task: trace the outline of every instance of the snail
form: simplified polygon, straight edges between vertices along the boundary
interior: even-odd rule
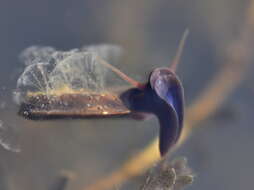
[[[141,83],[131,78],[115,67],[108,63],[107,59],[109,54],[115,51],[115,47],[107,45],[94,46],[79,50],[77,49],[67,52],[58,52],[51,48],[32,48],[33,51],[27,54],[31,55],[27,62],[31,63],[26,68],[18,80],[16,93],[16,98],[20,104],[19,115],[31,120],[46,119],[81,118],[96,117],[130,116],[135,119],[142,120],[150,118],[151,115],[155,115],[158,119],[160,125],[159,148],[161,156],[165,156],[169,149],[176,143],[180,136],[183,127],[184,113],[184,90],[181,82],[176,73],[177,66],[189,31],[186,30],[181,40],[175,57],[172,64],[168,67],[155,68],[150,74],[146,83]],[[125,81],[134,86],[119,93],[98,91],[104,80],[100,74],[102,65],[108,68]],[[91,90],[92,87],[96,91]]]

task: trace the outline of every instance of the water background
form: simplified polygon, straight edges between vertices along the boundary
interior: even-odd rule
[[[59,176],[62,170],[74,171],[78,177],[67,188],[74,190],[92,182],[120,166],[129,156],[134,154],[147,144],[158,132],[158,123],[154,120],[141,122],[124,119],[46,121],[38,122],[26,120],[17,116],[18,107],[13,103],[11,93],[15,88],[17,79],[24,68],[18,57],[21,51],[31,45],[44,45],[66,50],[91,44],[106,43],[122,45],[125,50],[125,58],[120,68],[134,78],[141,81],[145,81],[150,71],[156,67],[168,65],[174,56],[179,41],[185,29],[189,27],[190,33],[178,72],[185,88],[186,104],[189,105],[224,63],[218,62],[220,54],[219,50],[235,39],[240,31],[248,1],[230,0],[196,0],[186,1],[182,0],[168,1],[159,0],[155,1],[110,1],[78,0],[74,1],[28,0],[19,1],[12,0],[0,2],[0,55],[1,59],[0,80],[0,101],[1,105],[0,114],[0,119],[11,128],[18,137],[18,144],[21,149],[21,153],[13,153],[0,147],[0,190],[26,190],[31,189],[44,190],[49,188]],[[252,67],[246,79],[236,91],[229,97],[212,117],[202,123],[202,128],[195,133],[176,154],[187,157],[191,166],[197,174],[195,182],[189,189],[210,189],[225,190],[251,189],[253,182],[254,139],[253,116],[253,84]],[[133,179],[119,189],[137,189],[142,182],[143,177]]]

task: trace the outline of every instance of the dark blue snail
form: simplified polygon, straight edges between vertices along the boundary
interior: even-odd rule
[[[159,121],[160,125],[159,147],[161,155],[164,156],[168,152],[169,148],[175,144],[179,138],[182,130],[183,125],[184,111],[184,91],[181,82],[175,72],[183,48],[184,42],[186,38],[188,32],[186,31],[180,44],[179,49],[171,67],[167,67],[157,68],[152,71],[146,84],[135,84],[138,88],[133,88],[126,91],[121,95],[121,98],[128,108],[132,111],[135,118],[141,118],[143,119],[147,116],[143,113],[150,113],[156,115]]]
[[[181,82],[175,73],[188,31],[185,31],[174,60],[170,67],[155,68],[150,74],[147,82],[142,84],[129,77],[113,66],[109,64],[102,58],[88,51],[76,53],[77,60],[74,56],[70,57],[75,59],[60,63],[68,64],[60,67],[56,63],[57,72],[44,72],[45,68],[43,66],[48,64],[41,65],[34,64],[26,69],[18,81],[18,86],[27,89],[26,79],[38,73],[43,76],[45,73],[50,76],[42,77],[45,79],[56,77],[56,73],[62,74],[57,79],[61,79],[62,75],[69,75],[65,78],[74,78],[77,82],[80,76],[83,80],[83,75],[77,76],[76,73],[78,69],[73,67],[78,66],[83,66],[83,64],[89,64],[93,60],[109,68],[123,79],[132,85],[133,87],[119,94],[109,93],[99,94],[101,93],[88,93],[83,89],[75,91],[71,86],[71,94],[66,91],[59,91],[62,93],[53,93],[55,89],[50,88],[53,80],[45,81],[40,82],[39,76],[35,81],[39,82],[39,88],[43,83],[51,85],[46,85],[45,89],[50,89],[43,92],[37,92],[33,93],[25,91],[25,97],[20,106],[19,114],[26,118],[35,120],[42,119],[78,118],[97,117],[106,117],[131,115],[135,119],[146,119],[148,115],[153,114],[158,118],[160,124],[159,147],[161,155],[164,156],[168,151],[178,140],[182,131],[184,115],[184,94]],[[92,47],[99,52],[103,46]],[[67,68],[74,68],[74,70],[64,70],[60,70]],[[69,82],[71,85],[76,83]]]
[[[128,108],[132,111],[135,118],[146,117],[145,113],[150,113],[156,115],[159,121],[160,125],[160,136],[159,147],[161,155],[164,156],[170,147],[176,143],[180,135],[183,124],[184,108],[184,98],[183,89],[180,81],[176,75],[170,69],[166,68],[159,68],[154,70],[151,74],[149,78],[149,82],[141,88],[133,88],[128,90],[121,95],[121,98]]]

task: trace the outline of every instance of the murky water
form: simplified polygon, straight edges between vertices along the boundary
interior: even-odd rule
[[[143,148],[158,132],[158,122],[154,119],[142,122],[125,119],[106,119],[31,121],[18,116],[19,107],[16,103],[22,99],[23,95],[13,100],[13,92],[17,89],[17,81],[26,67],[36,71],[40,75],[39,79],[33,78],[32,83],[37,90],[48,91],[54,86],[62,86],[63,75],[53,75],[50,83],[46,84],[45,75],[49,78],[47,71],[48,62],[52,61],[51,55],[57,52],[57,60],[71,54],[79,54],[79,60],[86,59],[78,50],[85,45],[107,43],[118,44],[124,48],[123,60],[118,67],[136,80],[145,81],[150,71],[156,67],[168,65],[175,52],[178,42],[185,28],[189,28],[190,33],[178,72],[185,88],[186,104],[190,104],[220,67],[222,63],[218,63],[218,47],[223,46],[235,39],[243,23],[242,19],[245,12],[246,4],[250,1],[231,1],[227,0],[205,1],[198,0],[190,1],[157,1],[153,3],[128,1],[119,3],[115,1],[107,1],[100,3],[93,1],[79,1],[71,3],[67,1],[37,1],[28,0],[3,2],[0,7],[0,21],[1,25],[0,46],[1,61],[0,80],[0,180],[0,190],[50,189],[62,174],[63,170],[73,173],[76,177],[70,183],[67,189],[77,190],[120,166],[122,162]],[[187,157],[191,166],[197,174],[194,184],[188,189],[228,189],[235,190],[252,188],[253,169],[252,162],[254,158],[253,150],[253,90],[252,86],[253,77],[249,76],[222,106],[231,109],[234,114],[227,120],[219,114],[202,123],[203,128],[194,134],[191,139],[176,153]],[[20,53],[25,49],[32,46],[33,52],[39,52],[40,56],[29,54],[35,58],[23,64],[19,59],[26,59],[26,55]],[[138,189],[143,179],[135,178],[118,189]],[[69,66],[70,56],[54,73],[63,73],[63,69],[74,69]],[[82,68],[78,70],[72,70],[71,80],[75,85],[81,83],[76,81],[76,73],[82,73]],[[25,79],[18,82],[22,84],[28,84]],[[97,75],[96,81],[100,80],[101,75]],[[39,66],[34,64],[43,61]],[[58,82],[52,84],[52,80]],[[30,78],[34,76],[27,74]]]

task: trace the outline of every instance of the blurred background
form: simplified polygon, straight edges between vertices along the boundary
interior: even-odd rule
[[[75,175],[75,179],[69,183],[67,189],[78,190],[119,167],[123,162],[146,146],[158,133],[158,124],[155,119],[143,122],[124,119],[115,119],[40,121],[29,121],[17,116],[18,107],[14,104],[11,95],[16,86],[16,82],[24,67],[19,60],[19,55],[22,50],[32,45],[52,46],[60,50],[67,50],[85,45],[107,43],[120,45],[125,49],[124,62],[119,64],[119,68],[137,80],[146,81],[149,73],[153,68],[169,65],[175,54],[180,38],[187,27],[190,32],[181,61],[178,72],[185,89],[186,103],[187,107],[206,86],[223,64],[221,57],[224,52],[223,48],[236,39],[241,31],[246,10],[249,5],[250,0],[188,0],[125,1],[109,0],[104,1],[84,0],[68,1],[36,0],[10,1],[0,1],[0,55],[1,59],[0,80],[0,118],[3,126],[11,129],[10,136],[10,143],[14,143],[21,149],[20,153],[10,152],[0,146],[0,190],[6,190],[51,189],[63,171],[72,171]],[[253,119],[254,104],[253,97],[254,90],[253,85],[252,67],[250,67],[245,79],[241,84],[226,100],[214,114],[208,119],[201,123],[202,127],[194,133],[188,141],[175,153],[173,157],[186,156],[196,175],[194,183],[188,189],[210,189],[225,190],[251,189],[253,185],[254,136]],[[144,175],[127,181],[124,185],[114,188],[123,190],[132,189],[138,189],[144,180]]]

